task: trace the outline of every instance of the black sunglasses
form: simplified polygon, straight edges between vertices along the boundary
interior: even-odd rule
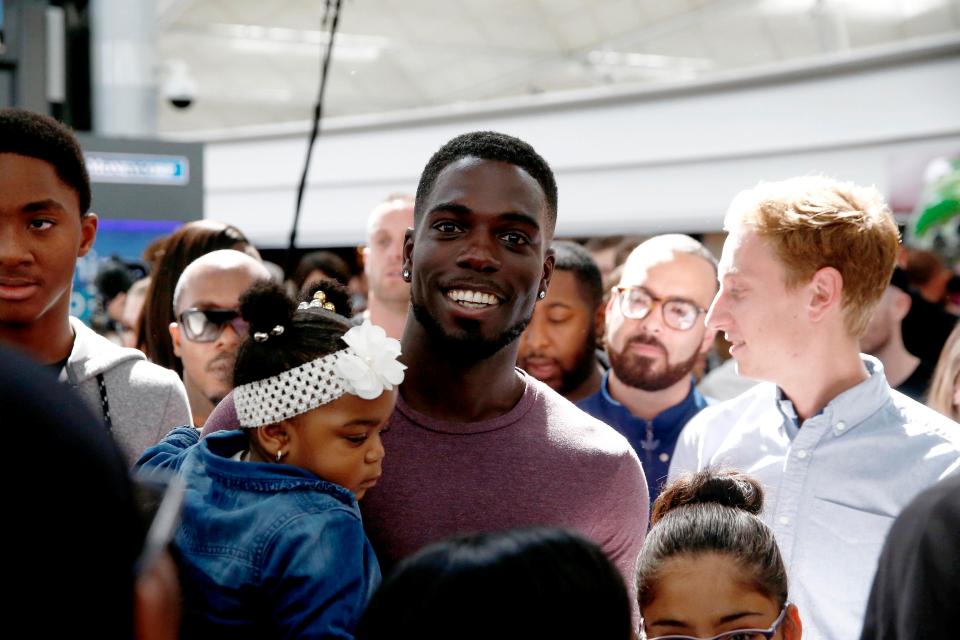
[[[178,320],[186,338],[194,342],[213,342],[219,338],[228,323],[241,339],[247,335],[249,326],[247,322],[241,318],[238,311],[231,309],[202,309],[192,308],[184,311],[179,315]]]

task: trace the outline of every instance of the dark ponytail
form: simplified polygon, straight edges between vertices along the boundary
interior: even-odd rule
[[[706,469],[695,474],[683,476],[667,486],[655,502],[651,518],[653,525],[638,559],[637,576],[638,597],[641,610],[654,599],[660,569],[664,562],[675,556],[705,553],[720,553],[734,558],[753,582],[757,591],[773,599],[782,607],[786,602],[788,585],[786,571],[772,531],[758,516],[763,506],[763,490],[757,481],[738,471]]]
[[[289,297],[281,285],[270,282],[257,282],[240,297],[240,314],[249,324],[248,335],[239,348],[234,371],[234,384],[238,386],[276,375],[315,359],[346,348],[341,338],[352,326],[349,318],[351,311],[349,295],[345,288],[331,281],[324,280],[311,287],[305,298],[308,303],[316,292],[323,292],[326,301],[334,306],[334,311],[318,306],[298,310],[298,303]],[[265,335],[266,339],[256,340],[257,334]]]

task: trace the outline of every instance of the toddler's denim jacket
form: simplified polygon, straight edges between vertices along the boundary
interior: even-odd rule
[[[225,636],[232,638],[350,638],[367,602],[380,581],[379,565],[363,529],[357,501],[352,493],[305,470],[290,465],[237,461],[230,457],[247,448],[247,434],[239,430],[218,432],[200,442],[197,429],[182,426],[169,433],[162,441],[145,452],[136,465],[145,470],[161,468],[179,472],[187,484],[181,524],[174,541],[181,558],[181,582],[184,587],[183,638],[207,638]]]

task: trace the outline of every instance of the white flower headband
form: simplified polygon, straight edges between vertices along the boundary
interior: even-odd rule
[[[332,401],[345,394],[353,394],[365,399],[373,399],[402,382],[406,367],[396,359],[400,354],[400,344],[398,340],[388,337],[382,328],[365,320],[362,325],[353,327],[341,337],[347,347],[271,377],[237,387],[234,391],[234,399],[240,426],[250,428],[273,424],[306,412]]]

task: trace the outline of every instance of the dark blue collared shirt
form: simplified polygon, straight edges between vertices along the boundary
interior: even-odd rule
[[[650,420],[636,417],[623,405],[610,395],[608,385],[610,371],[604,374],[599,391],[577,403],[579,408],[609,425],[625,436],[636,452],[643,466],[647,481],[651,508],[666,479],[672,455],[681,431],[686,423],[709,403],[697,390],[693,378],[690,379],[690,391],[682,402],[665,410]]]

